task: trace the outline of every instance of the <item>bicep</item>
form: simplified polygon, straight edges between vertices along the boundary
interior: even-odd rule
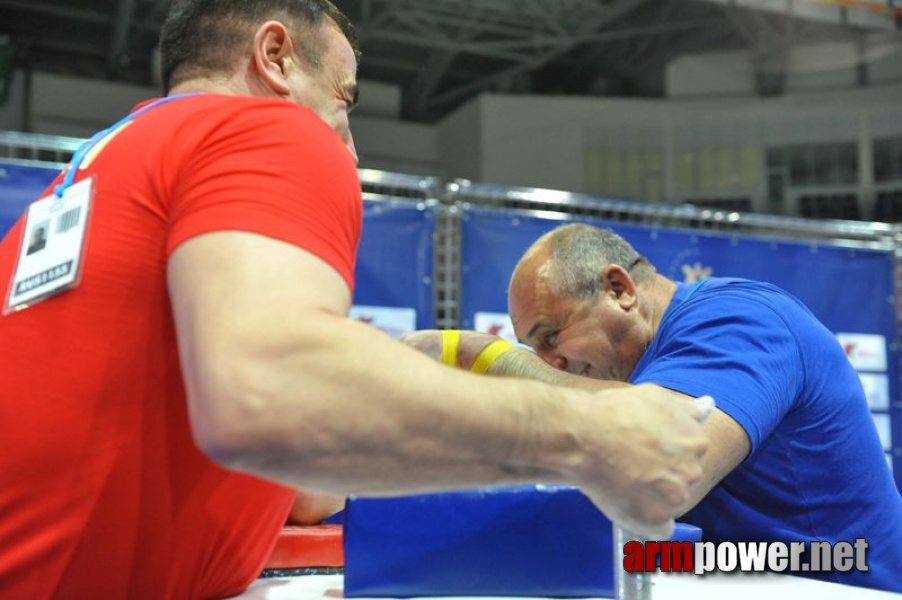
[[[294,245],[258,234],[235,231],[220,231],[192,237],[174,250],[169,260],[167,274],[170,294],[175,312],[196,319],[238,310],[261,319],[303,314],[292,307],[329,311],[344,315],[349,308],[350,292],[345,282],[335,269],[313,254]],[[204,311],[198,312],[198,303],[203,305]]]
[[[685,507],[685,513],[701,501],[716,485],[745,460],[751,450],[751,443],[748,435],[741,425],[726,413],[716,408],[702,426],[708,442],[708,449],[702,460],[702,469],[703,473],[701,482],[694,487],[690,505]]]
[[[279,363],[280,354],[302,348],[330,318],[343,318],[350,306],[350,293],[344,280],[334,269],[311,253],[290,244],[252,233],[224,231],[192,237],[174,250],[168,262],[167,276],[192,424],[198,438],[215,437],[242,419],[241,402],[252,400],[254,382],[276,376],[266,370]]]
[[[707,450],[701,461],[702,479],[693,486],[691,498],[682,512],[687,512],[700,502],[711,490],[744,461],[751,451],[751,440],[744,428],[734,419],[721,409],[715,408],[702,424],[702,429],[707,441]],[[674,390],[669,390],[675,398],[689,399],[693,397]]]
[[[751,450],[751,443],[748,435],[743,427],[723,410],[716,408],[701,425],[708,444],[708,449],[702,459],[702,480],[692,488],[692,495],[688,503],[684,508],[683,513],[687,512],[697,504],[722,480],[744,461]],[[671,389],[674,398],[689,399],[693,397]]]

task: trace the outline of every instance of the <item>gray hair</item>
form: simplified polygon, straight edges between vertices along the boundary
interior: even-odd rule
[[[569,224],[557,228],[544,235],[535,242],[534,247],[547,242],[550,252],[550,266],[549,275],[552,289],[556,295],[574,297],[595,301],[598,297],[601,272],[610,264],[615,264],[630,272],[636,281],[642,281],[650,278],[654,273],[654,268],[627,242],[613,231],[586,224]]]

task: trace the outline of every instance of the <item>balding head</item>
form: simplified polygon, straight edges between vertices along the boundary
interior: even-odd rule
[[[583,224],[574,224],[560,227],[542,236],[525,253],[515,268],[509,291],[509,313],[518,339],[532,347],[540,357],[556,368],[575,374],[602,379],[626,381],[654,335],[657,325],[673,294],[676,285],[662,277],[623,239],[611,231]]]
[[[559,296],[580,298],[593,301],[597,298],[601,274],[608,265],[618,265],[629,271],[638,283],[654,276],[654,270],[629,243],[612,231],[585,224],[568,224],[557,228],[538,238],[524,254],[515,268],[511,281],[510,292],[514,294],[514,288],[526,275],[528,281],[538,275],[548,278],[550,289]]]

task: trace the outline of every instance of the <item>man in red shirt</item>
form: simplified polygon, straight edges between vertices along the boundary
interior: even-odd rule
[[[9,598],[217,598],[241,593],[259,574],[299,488],[335,495],[405,493],[485,485],[537,482],[579,485],[608,515],[648,535],[669,533],[673,515],[700,477],[699,457],[705,449],[695,404],[676,405],[655,386],[594,394],[535,382],[484,378],[447,368],[346,316],[352,300],[354,259],[361,227],[361,194],[348,115],[357,98],[357,54],[353,30],[343,15],[326,0],[174,2],[161,37],[166,97],[139,106],[130,116],[93,138],[49,191],[86,210],[49,211],[50,233],[41,255],[53,267],[36,275],[23,247],[39,210],[35,203],[0,244],[0,281],[9,282],[0,327],[0,420],[3,424],[4,459],[0,462],[0,592]],[[67,272],[57,240],[68,231],[82,232],[80,274],[72,287],[57,290],[47,280]],[[17,303],[21,291],[46,284],[48,293]]]

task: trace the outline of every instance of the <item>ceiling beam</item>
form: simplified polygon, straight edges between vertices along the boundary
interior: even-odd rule
[[[435,89],[444,77],[455,57],[456,53],[449,51],[433,52],[424,70],[405,95],[406,108],[415,114],[421,113],[427,109],[429,100]]]
[[[26,0],[3,0],[0,6],[19,10],[60,17],[87,22],[92,22],[106,24],[111,22],[111,17],[105,13],[67,6],[54,5]]]
[[[554,58],[563,54],[588,40],[595,42],[600,42],[606,39],[615,39],[636,34],[635,30],[626,34],[619,30],[608,32],[599,31],[651,0],[620,0],[612,4],[609,10],[605,12],[605,16],[581,27],[581,34],[572,38],[568,44],[559,46],[555,51],[526,60],[509,68],[501,70],[434,96],[430,103],[434,107],[457,101],[461,98],[486,88],[498,81],[542,66]]]
[[[83,22],[110,25],[114,24],[114,17],[107,12],[91,10],[55,4],[51,4],[26,0],[0,0],[0,8],[8,8]],[[159,31],[160,23],[142,20],[137,20],[131,25],[135,28],[155,33]]]

